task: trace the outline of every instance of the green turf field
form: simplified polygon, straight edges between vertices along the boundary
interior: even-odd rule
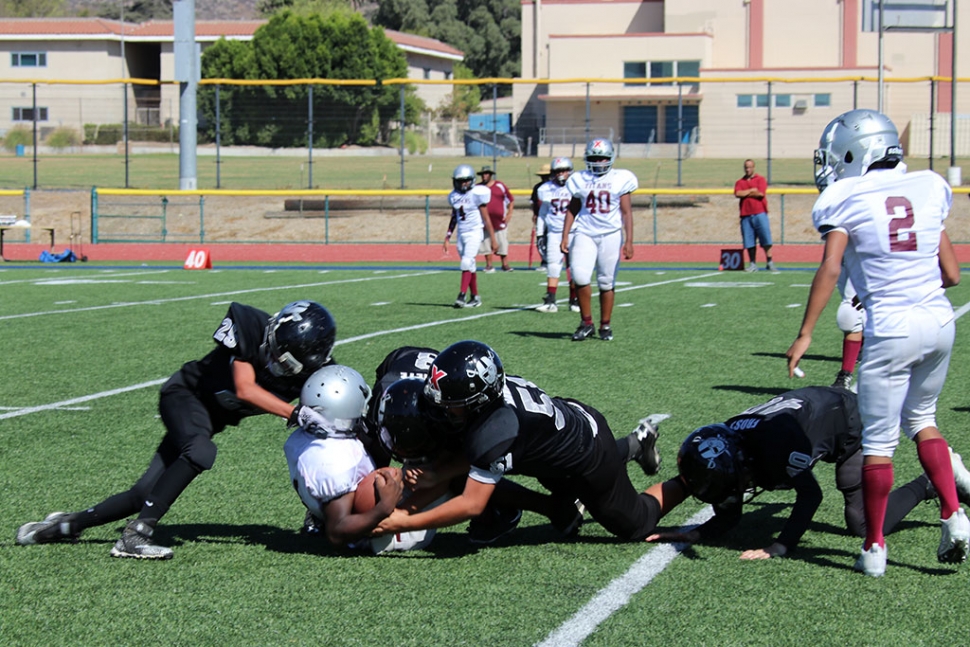
[[[125,159],[123,155],[43,155],[37,163],[37,184],[41,188],[125,187]],[[401,164],[398,156],[380,157],[317,157],[313,163],[313,187],[327,189],[401,189]],[[308,189],[309,165],[304,157],[222,157],[220,176],[222,189]],[[406,156],[404,166],[404,184],[407,189],[449,189],[448,178],[456,165],[466,163],[478,169],[493,162],[492,157],[444,157]],[[147,154],[129,156],[128,180],[130,188],[169,188],[179,186],[179,159],[177,154]],[[682,186],[696,188],[733,188],[735,182],[743,173],[743,160],[689,159],[682,162],[680,176]],[[622,150],[616,166],[633,171],[639,179],[641,188],[678,187],[678,165],[676,159],[651,159],[622,156]],[[535,173],[542,164],[551,161],[546,157],[498,158],[498,177],[514,188],[530,189],[537,180]],[[777,159],[772,161],[771,183],[781,185],[813,187],[813,165],[810,150],[803,159]],[[31,157],[18,157],[0,154],[0,188],[16,189],[34,185],[34,166]],[[197,183],[200,188],[216,188],[216,162],[214,157],[197,157]],[[906,160],[912,170],[928,168],[927,159]],[[756,172],[767,176],[767,161],[758,158]],[[581,146],[572,160],[577,169],[583,168]],[[936,160],[935,169],[944,173],[949,161]]]
[[[175,547],[175,559],[163,563],[112,559],[108,555],[121,523],[88,530],[77,545],[15,546],[16,527],[56,510],[77,510],[127,487],[141,474],[164,430],[157,416],[157,385],[187,360],[200,357],[213,346],[210,337],[233,299],[273,311],[289,301],[307,297],[326,304],[338,321],[337,359],[358,369],[369,381],[384,354],[403,344],[443,347],[462,338],[480,339],[494,346],[509,373],[525,376],[553,394],[574,397],[601,409],[617,435],[628,433],[648,412],[670,413],[660,435],[661,479],[676,474],[675,454],[683,437],[698,425],[720,421],[791,387],[830,384],[837,370],[841,336],[830,305],[806,359],[804,380],[788,380],[783,356],[798,327],[812,274],[809,269],[753,274],[625,265],[619,276],[614,342],[569,342],[578,318],[566,310],[546,315],[522,308],[541,302],[543,276],[527,271],[480,276],[483,309],[453,310],[458,272],[394,268],[217,270],[203,273],[155,267],[0,269],[3,348],[0,388],[0,645],[531,645],[541,642],[641,559],[652,560],[653,545],[616,543],[595,522],[584,525],[577,540],[562,542],[543,518],[526,512],[520,527],[498,545],[476,550],[467,543],[462,526],[440,532],[427,551],[384,557],[348,556],[298,534],[304,508],[290,486],[282,446],[287,434],[281,419],[254,417],[218,436],[219,460],[180,497],[157,531],[158,542]],[[766,493],[750,504],[742,525],[719,543],[688,548],[598,625],[583,645],[747,645],[962,644],[967,632],[962,614],[970,600],[967,569],[937,564],[939,510],[922,503],[888,540],[890,566],[884,579],[868,579],[850,570],[862,541],[846,535],[832,465],[815,468],[827,498],[795,555],[763,562],[741,562],[741,549],[768,546],[788,515],[789,493]],[[940,401],[939,424],[957,450],[970,455],[968,343],[961,319],[949,379]],[[898,484],[920,473],[913,446],[904,440],[895,460]],[[690,500],[664,521],[675,528],[704,507]],[[970,287],[949,292],[956,309],[970,302]],[[633,484],[645,488],[649,479],[631,464]]]

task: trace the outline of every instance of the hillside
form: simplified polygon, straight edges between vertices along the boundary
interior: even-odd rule
[[[239,20],[260,18],[256,8],[257,0],[195,0],[196,20],[227,20],[234,19]],[[118,6],[114,3],[107,3],[103,0],[66,0],[66,7],[68,15],[97,15],[100,8],[106,5]]]

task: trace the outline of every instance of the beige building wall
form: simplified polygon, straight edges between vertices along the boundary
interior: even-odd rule
[[[713,36],[712,57],[706,66],[718,68],[741,68],[746,66],[747,30],[747,13],[746,6],[741,2],[726,2],[722,0],[683,0],[664,3],[664,22],[667,33],[681,33],[702,32]]]

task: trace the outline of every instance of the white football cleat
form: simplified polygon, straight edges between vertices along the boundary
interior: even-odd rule
[[[391,552],[398,552],[423,549],[429,545],[435,536],[436,529],[412,531],[387,535],[370,539],[371,548],[375,555]]]
[[[873,544],[868,551],[863,550],[854,565],[854,569],[867,575],[873,577],[882,577],[885,573],[887,562],[887,551],[886,547],[882,547],[877,544]]]
[[[941,540],[938,551],[938,561],[942,563],[961,563],[966,561],[970,548],[970,522],[962,508],[958,508],[949,518],[941,521]]]

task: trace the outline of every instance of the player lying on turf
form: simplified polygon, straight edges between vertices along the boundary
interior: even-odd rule
[[[475,341],[462,341],[449,346],[433,361],[423,392],[429,406],[424,414],[453,434],[463,453],[463,461],[455,464],[468,469],[461,493],[433,509],[413,513],[399,508],[378,525],[378,533],[389,533],[452,526],[482,514],[506,473],[533,476],[559,500],[579,500],[599,524],[623,540],[642,540],[655,529],[657,521],[687,495],[683,489],[657,484],[641,494],[631,484],[624,462],[633,456],[649,474],[656,474],[660,462],[655,447],[657,430],[648,420],[643,421],[640,432],[618,444],[601,413],[577,401],[551,397],[531,383],[517,377],[506,378],[501,360],[489,346]],[[443,480],[439,471],[417,487],[426,487]]]
[[[379,552],[424,548],[432,539],[435,531],[420,531],[370,539],[371,532],[396,506],[402,497],[403,483],[400,469],[385,467],[378,470],[377,465],[358,437],[371,396],[371,390],[357,371],[345,366],[335,365],[317,370],[302,387],[297,428],[286,441],[284,448],[292,484],[313,518],[322,521],[323,534],[332,545]],[[373,504],[356,504],[359,488],[372,487],[375,494]],[[370,480],[365,478],[376,472]]]
[[[862,495],[862,427],[855,393],[836,387],[807,387],[784,393],[721,423],[704,426],[691,433],[683,443],[678,457],[679,477],[668,481],[670,489],[676,488],[714,506],[715,517],[689,532],[663,532],[648,536],[648,541],[696,542],[719,536],[735,526],[741,518],[743,501],[759,490],[794,489],[795,499],[791,513],[781,532],[770,546],[742,551],[740,559],[764,559],[785,555],[794,549],[806,531],[822,500],[822,490],[811,469],[819,461],[835,463],[836,485],[843,496],[846,527],[853,535],[864,536],[866,529]],[[922,475],[890,493],[883,531],[888,534],[919,502],[938,498],[926,474]],[[970,504],[970,475],[958,455],[951,451],[951,460],[961,500]]]

